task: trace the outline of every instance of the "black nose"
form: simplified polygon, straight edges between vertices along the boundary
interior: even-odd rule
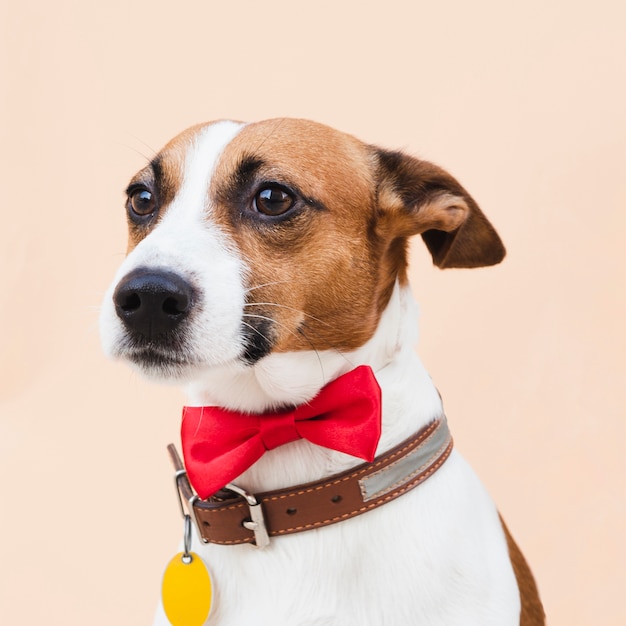
[[[193,298],[193,287],[176,273],[145,268],[141,268],[131,272],[118,283],[113,296],[118,316],[129,329],[146,338],[151,338],[172,332],[187,315],[191,307]]]

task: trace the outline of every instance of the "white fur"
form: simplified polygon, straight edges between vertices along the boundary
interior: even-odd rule
[[[216,224],[210,221],[211,208],[208,201],[208,191],[211,174],[224,147],[239,132],[243,125],[232,122],[221,122],[202,129],[189,149],[185,159],[185,175],[181,189],[162,219],[153,230],[127,257],[121,265],[110,288],[106,294],[100,318],[101,335],[105,352],[111,357],[125,357],[124,327],[115,312],[112,299],[113,292],[120,279],[134,269],[145,267],[174,271],[201,287],[201,306],[194,310],[194,318],[186,339],[186,356],[190,363],[188,370],[210,368],[235,359],[241,353],[242,345],[240,315],[245,295],[242,283],[244,265]],[[159,372],[154,372],[155,377],[163,379]]]
[[[195,538],[193,549],[201,555],[212,573],[216,592],[213,612],[207,624],[223,626],[512,626],[519,623],[520,599],[501,524],[495,506],[470,468],[455,450],[439,471],[423,484],[398,499],[358,517],[320,529],[273,539],[265,551],[246,545],[229,547],[203,544]],[[193,279],[203,292],[200,312],[195,313],[189,346],[194,362],[185,375],[190,405],[216,404],[233,409],[260,411],[280,403],[301,403],[313,397],[325,383],[361,364],[371,365],[383,391],[383,432],[378,452],[389,449],[441,413],[441,403],[437,391],[413,349],[416,333],[416,309],[409,289],[396,288],[372,339],[355,351],[344,354],[335,351],[270,354],[251,367],[236,360],[241,350],[241,324],[245,293],[243,282],[247,259],[240,259],[224,235],[211,221],[206,191],[213,166],[224,145],[237,133],[238,126],[220,124],[204,130],[188,154],[184,187],[158,227],[127,257],[109,290],[102,315],[102,333],[107,351],[114,356],[123,356],[123,327],[116,318],[110,297],[118,280],[134,268],[147,265],[171,269]],[[354,458],[300,441],[273,450],[234,482],[255,493],[322,478],[358,463]],[[154,625],[167,626],[169,622],[159,607]]]

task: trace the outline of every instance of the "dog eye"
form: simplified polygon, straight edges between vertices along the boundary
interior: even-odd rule
[[[259,191],[254,198],[253,207],[256,211],[269,216],[278,216],[282,215],[291,209],[295,202],[294,197],[284,190],[279,187],[265,187]]]
[[[130,208],[137,216],[147,216],[154,212],[156,208],[156,201],[153,194],[148,189],[141,188],[132,192],[129,197]]]

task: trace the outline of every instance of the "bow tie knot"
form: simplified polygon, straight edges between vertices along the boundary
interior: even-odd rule
[[[184,407],[181,432],[183,453],[189,479],[201,498],[206,499],[249,468],[267,451],[300,439],[372,462],[374,458],[381,430],[381,392],[370,367],[360,366],[325,386],[313,400],[290,410],[253,415],[224,410],[218,407]]]
[[[290,411],[286,413],[267,415],[259,419],[259,434],[266,449],[270,450],[290,442],[295,441],[301,437],[296,426],[295,411]]]

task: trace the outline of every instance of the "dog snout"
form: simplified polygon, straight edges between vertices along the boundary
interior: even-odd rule
[[[184,278],[172,272],[145,268],[141,268],[128,273],[118,284],[113,295],[117,315],[129,330],[147,339],[170,333],[177,328],[190,312],[194,297],[194,289]]]

